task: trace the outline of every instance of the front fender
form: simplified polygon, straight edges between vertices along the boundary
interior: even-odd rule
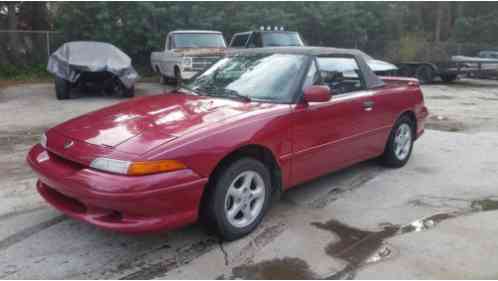
[[[258,145],[269,149],[273,154],[282,171],[284,180],[290,168],[290,157],[292,146],[291,135],[291,126],[289,116],[290,106],[285,106],[275,112],[261,116],[246,117],[241,120],[233,120],[227,123],[222,122],[214,128],[179,138],[153,150],[146,157],[152,159],[174,159],[182,162],[194,171],[203,177],[208,177],[213,171],[220,161],[234,151],[242,147],[249,145]]]

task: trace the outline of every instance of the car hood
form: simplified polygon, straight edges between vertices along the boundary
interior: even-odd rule
[[[265,103],[245,102],[229,99],[190,95],[181,93],[167,93],[163,95],[138,98],[96,111],[68,121],[52,129],[60,134],[75,140],[83,141],[90,144],[113,148],[119,151],[135,154],[141,154],[157,146],[201,129],[205,129],[212,125],[220,125],[223,120],[258,110],[266,110],[277,105]]]

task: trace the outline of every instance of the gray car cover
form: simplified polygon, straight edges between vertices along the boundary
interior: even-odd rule
[[[49,58],[47,70],[51,73],[70,82],[77,82],[81,71],[90,72],[108,72],[117,76],[126,88],[131,88],[139,77],[132,65],[130,57],[128,56],[119,49],[111,44],[100,42],[82,41],[66,43],[56,50]]]

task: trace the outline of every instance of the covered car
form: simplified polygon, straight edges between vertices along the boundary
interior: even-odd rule
[[[139,77],[132,65],[131,58],[119,49],[111,44],[102,42],[82,41],[65,43],[52,54],[49,58],[47,71],[55,75],[55,83],[56,95],[58,99],[69,99],[71,89],[77,87],[86,92],[90,89],[101,91],[109,94],[114,93],[127,97],[134,96],[134,85]]]

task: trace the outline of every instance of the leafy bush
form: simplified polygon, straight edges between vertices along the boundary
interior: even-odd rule
[[[46,71],[46,64],[38,64],[26,66],[17,66],[9,64],[4,65],[0,65],[0,80],[31,80],[46,79],[52,76]]]

